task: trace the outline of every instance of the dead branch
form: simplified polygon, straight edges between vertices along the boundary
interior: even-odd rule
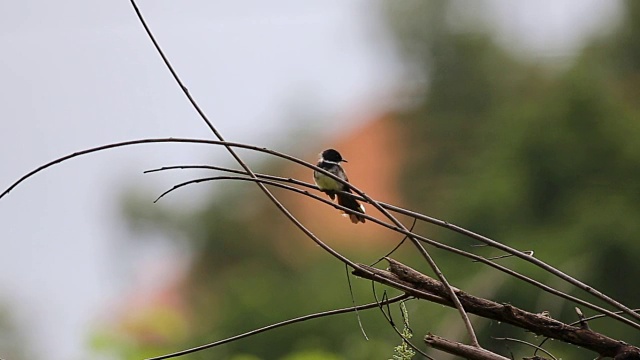
[[[606,336],[591,330],[569,325],[541,314],[531,313],[508,304],[502,304],[472,295],[456,289],[456,293],[466,311],[479,316],[513,325],[536,334],[552,338],[591,350],[603,357],[610,357],[617,360],[624,359],[640,359],[640,348]],[[361,271],[353,271],[355,275],[383,283],[407,292],[413,296],[451,307],[453,307],[441,283],[436,280],[388,257],[389,270],[379,270],[360,263],[360,267],[367,269],[373,276]]]
[[[429,334],[423,339],[427,344],[436,349],[471,360],[508,360],[510,359],[502,356],[482,348],[475,347],[452,341],[433,334]]]

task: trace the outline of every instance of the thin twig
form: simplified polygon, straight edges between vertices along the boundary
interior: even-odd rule
[[[599,315],[595,315],[587,317],[581,320],[578,320],[569,324],[572,325],[572,326],[580,323],[580,321],[584,321],[587,322],[592,320],[609,316],[608,314],[597,314]],[[617,311],[613,313],[616,314],[620,314],[625,313],[621,311]],[[640,309],[633,309],[633,311],[638,312],[640,312]]]
[[[419,219],[435,225],[440,226],[480,241],[511,254],[535,265],[575,286],[588,293],[608,303],[634,318],[640,320],[640,314],[635,313],[630,308],[601,292],[593,287],[582,282],[559,270],[539,259],[532,256],[529,256],[520,251],[484,236],[478,234],[453,224],[431,217],[418,213],[390,205],[390,210],[396,210],[402,214],[415,216]]]
[[[164,53],[143,16],[135,1],[131,0],[130,2],[136,14],[148,37],[153,44],[157,52],[162,59],[166,67],[192,106],[209,128],[219,140],[224,141],[222,136],[209,119],[189,92],[187,88],[180,78],[165,54]],[[229,152],[238,162],[242,166],[243,163],[231,148],[226,148]]]
[[[555,289],[547,285],[532,279],[483,257],[454,248],[424,237],[414,233],[410,233],[420,240],[442,249],[467,257],[472,258],[476,262],[480,262],[495,268],[498,270],[518,278],[554,295],[561,297],[600,312],[614,319],[640,330],[640,325],[611,311]],[[316,186],[296,179],[286,178],[262,174],[255,174],[265,183],[292,191],[297,192],[328,204],[348,213],[352,210],[340,206],[302,190],[279,183],[277,182],[287,182],[318,190]],[[388,204],[380,202],[381,205],[390,210],[416,218],[412,211]],[[363,216],[371,221],[379,224],[397,232],[408,235],[406,232],[365,214]],[[148,172],[154,172],[164,170],[182,168],[200,168],[202,167],[194,165],[192,166],[180,166],[166,167],[145,171]],[[239,170],[230,169],[222,167],[214,167],[204,166],[201,168],[209,168],[240,174],[247,174]],[[235,180],[254,181],[254,180],[242,177],[217,177],[216,179],[226,179]],[[200,182],[195,179],[190,182]],[[272,179],[275,181],[270,181],[265,179]]]
[[[348,284],[348,287],[352,303],[355,309],[355,313],[358,323],[360,329],[365,339],[366,340],[370,340],[369,339],[364,328],[361,320],[360,315],[356,307],[356,303],[352,285],[350,275],[347,264],[345,264],[345,271]]]
[[[541,347],[526,341],[521,340],[513,338],[501,337],[494,337],[495,340],[510,341],[516,342],[520,343],[525,344],[536,349],[536,351],[539,350],[543,352],[555,360],[558,360],[554,355],[545,349]]]
[[[156,139],[143,139],[120,142],[94,147],[73,153],[56,159],[40,166],[21,177],[0,194],[0,199],[5,196],[17,186],[34,175],[52,166],[73,158],[92,153],[114,148],[141,144],[158,143],[185,143],[202,144],[219,145],[227,147],[235,147],[253,150],[268,153],[273,151],[251,145],[214,140],[179,138],[158,138]],[[326,251],[344,263],[348,264],[353,268],[358,267],[355,263],[333,249],[327,245],[316,236],[289,213],[289,211],[276,200],[280,206],[282,211],[310,238]],[[287,155],[286,158],[303,165],[314,167],[314,166],[294,157]],[[265,186],[260,183],[261,188]]]
[[[504,255],[496,256],[485,258],[488,260],[495,260],[507,258],[509,257],[513,257],[515,255],[510,254],[506,254]],[[529,250],[527,251],[523,251],[521,252],[525,254],[528,256],[533,256],[534,252],[534,251]],[[473,261],[476,262],[478,261]]]
[[[171,73],[174,79],[199,115],[213,133],[241,167],[244,169],[251,178],[258,179],[252,170],[239,156],[233,149],[231,145],[226,144],[222,135],[215,127],[198,105],[197,103],[181,80],[156,40],[137,5],[135,0],[130,0],[138,18],[157,51],[162,58],[167,68]],[[326,251],[343,262],[353,267],[356,264],[327,245],[307,228],[268,190],[264,184],[258,182],[256,183],[263,192],[280,211],[296,226],[312,240]]]
[[[394,205],[378,202],[383,207],[392,211],[419,219],[437,226],[445,228],[482,242],[488,245],[506,252],[535,265],[608,303],[634,318],[640,320],[640,314],[635,312],[630,308],[590,286],[574,278],[534,257],[496,241],[451,223],[403,208]],[[640,329],[640,325],[621,316],[617,316],[612,312],[608,310],[604,312],[611,317]],[[258,176],[264,176],[268,178],[280,181],[281,178],[261,174]],[[218,170],[240,173],[238,170],[219,168]],[[300,181],[296,181],[295,184],[302,185]],[[364,200],[364,198],[358,198],[358,200]],[[163,169],[157,169],[154,171],[159,171]],[[589,307],[595,310],[591,305]]]
[[[22,183],[36,174],[55,165],[71,159],[93,153],[110,149],[143,144],[168,143],[183,143],[217,145],[227,145],[265,153],[285,159],[314,170],[324,171],[314,165],[289,155],[247,144],[226,142],[204,139],[176,138],[149,138],[113,143],[90,148],[60,157],[42,165],[24,175],[13,183],[0,194],[1,199]],[[597,311],[606,314],[611,317],[640,330],[640,325],[611,311],[559,291],[539,282],[518,273],[501,265],[487,260],[482,257],[445,245],[424,237],[419,237],[423,241],[446,250],[471,258],[525,281],[546,291]],[[426,221],[432,218],[391,204],[379,203],[390,210]],[[389,228],[400,233],[406,234],[409,232],[393,227]],[[306,194],[307,192],[292,187],[291,190]],[[341,255],[331,251],[331,254],[342,260]],[[305,183],[298,180],[293,180],[296,184]],[[309,184],[308,187],[316,188]],[[319,197],[314,197],[322,202]],[[350,209],[343,208],[346,212]],[[413,236],[419,235],[411,233]]]
[[[148,360],[157,360],[173,358],[211,348],[264,332],[288,325],[313,319],[319,318],[361,310],[373,309],[380,305],[376,302],[368,304],[316,313],[295,318],[284,321],[253,330],[234,336],[214,342],[173,353],[147,359]],[[407,294],[403,294],[387,300],[389,304],[401,301],[409,298]]]
[[[469,231],[460,227],[432,217],[393,205],[379,201],[380,205],[389,210],[421,220],[438,226],[443,227],[481,241],[476,237],[481,237],[486,240],[490,240],[490,242],[484,241],[485,245],[496,247],[512,255],[521,254],[517,257],[523,259],[529,262],[532,259],[539,261],[532,256],[530,252],[517,250],[501,243],[502,248],[496,246],[492,243],[500,243]],[[628,319],[618,315],[621,313],[630,313],[622,308],[620,312],[614,312],[592,304],[580,299],[556,290],[534,280],[521,276],[515,274],[511,272],[506,273],[513,275],[529,283],[553,294],[575,302],[600,312],[607,316],[632,326],[640,330],[640,325]],[[187,165],[185,166],[169,166],[146,171],[147,172],[154,172],[173,169],[188,168],[197,168],[217,170],[246,175],[244,171],[223,167],[199,165]],[[263,174],[255,174],[260,178],[268,179],[276,181],[287,182],[306,187],[318,190],[316,186],[296,179],[287,178]],[[491,266],[505,272],[505,268],[492,262],[485,260],[492,260],[492,258],[485,258],[477,256],[474,260]],[[640,318],[634,310],[630,309],[631,312],[636,314],[635,318]],[[549,271],[553,274],[557,276],[556,271]],[[462,255],[462,252],[452,251]],[[394,231],[402,232],[399,228]],[[363,200],[361,197],[357,200]],[[536,262],[532,262],[537,266]],[[620,307],[613,304],[613,306]]]
[[[372,264],[370,264],[370,266],[374,266],[383,260],[387,257],[392,255],[405,241],[407,239],[408,235],[405,234],[402,240],[391,250],[381,257],[375,262]],[[417,219],[414,218],[414,220],[410,229],[409,230],[412,234],[414,228],[416,224]]]
[[[375,289],[375,283],[376,282],[372,281],[372,291],[375,301],[378,305],[378,308],[382,311],[383,316],[394,330],[398,336],[414,350],[419,353],[424,357],[430,360],[436,360],[427,354],[416,346],[399,331],[392,320],[390,310],[388,315],[384,310],[382,305],[389,305],[388,300],[384,300],[380,301],[377,296]],[[385,294],[386,297],[386,291]]]

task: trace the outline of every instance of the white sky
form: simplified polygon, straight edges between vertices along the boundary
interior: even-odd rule
[[[300,128],[309,119],[323,119],[321,125],[344,123],[345,117],[391,93],[401,74],[376,18],[372,0],[270,1],[140,0],[140,8],[188,88],[228,140],[253,142],[278,148],[295,148],[297,139],[285,138],[282,128]],[[42,163],[81,149],[112,142],[145,137],[212,137],[170,77],[142,30],[128,1],[24,0],[3,2],[0,6],[0,149],[0,189]],[[27,181],[0,201],[0,302],[10,304],[38,358],[64,360],[86,358],[87,331],[135,288],[151,287],[169,270],[157,267],[158,260],[172,255],[163,248],[126,251],[132,241],[118,213],[122,189],[131,186],[146,189],[154,196],[184,177],[168,173],[142,176],[142,170],[168,164],[213,162],[225,159],[223,152],[200,146],[174,145],[147,145],[83,157],[54,167]],[[615,14],[616,4],[610,1],[546,0],[525,1],[491,0],[487,15],[501,32],[500,39],[535,58],[567,56],[566,49],[575,49],[586,32],[598,31],[602,22]],[[182,203],[195,200],[199,190],[194,187],[178,195]]]

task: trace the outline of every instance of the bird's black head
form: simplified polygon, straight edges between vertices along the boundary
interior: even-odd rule
[[[324,151],[323,151],[321,155],[324,160],[337,163],[343,162],[347,162],[347,160],[343,159],[340,153],[334,149],[328,149]]]

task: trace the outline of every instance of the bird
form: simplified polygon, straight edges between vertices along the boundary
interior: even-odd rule
[[[325,193],[333,200],[337,197],[338,204],[350,209],[356,212],[364,214],[365,212],[364,206],[357,201],[354,196],[344,193],[351,193],[351,189],[346,185],[324,174],[314,170],[314,181],[320,190]],[[343,159],[340,153],[334,149],[327,149],[320,154],[320,158],[316,166],[327,171],[348,183],[349,181],[345,171],[340,164],[342,162],[349,162],[345,159]],[[345,216],[348,216],[352,223],[357,224],[360,222],[365,223],[365,218],[361,215],[353,213],[344,213]]]

